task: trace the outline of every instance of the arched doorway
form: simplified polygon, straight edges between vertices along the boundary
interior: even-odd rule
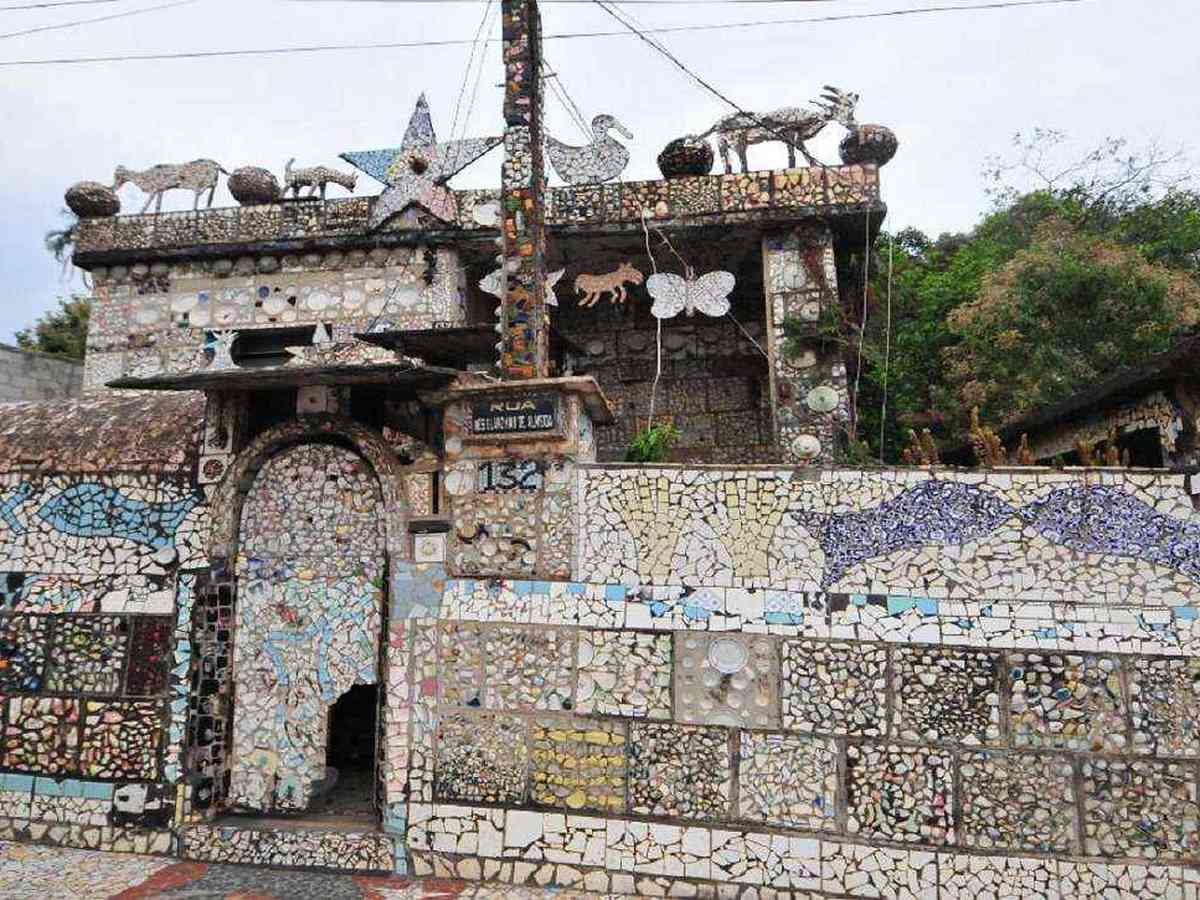
[[[228,799],[232,807],[267,812],[298,812],[311,809],[336,778],[327,768],[330,712],[339,699],[356,685],[377,685],[385,582],[385,529],[382,492],[374,468],[354,450],[330,439],[287,446],[265,461],[251,482],[241,507],[236,568],[238,591],[233,660],[234,720],[231,777]]]

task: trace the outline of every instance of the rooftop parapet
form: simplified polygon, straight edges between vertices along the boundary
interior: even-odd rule
[[[320,201],[287,201],[266,205],[82,219],[77,229],[75,263],[84,268],[128,260],[228,253],[234,248],[283,250],[320,249],[402,242],[407,238],[450,240],[477,233],[481,238],[496,233],[499,191],[456,191],[457,217],[451,225],[422,217],[415,209],[373,232],[370,227],[371,210],[378,198],[358,197]],[[661,226],[675,224],[689,227],[740,224],[782,224],[814,218],[848,217],[885,211],[880,199],[878,166],[868,164],[794,169],[554,188],[549,191],[547,222],[550,233],[641,231],[643,216]]]

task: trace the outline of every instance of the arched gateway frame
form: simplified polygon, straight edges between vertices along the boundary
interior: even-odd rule
[[[338,777],[326,764],[330,710],[353,686],[382,684],[381,641],[385,624],[387,563],[401,556],[407,511],[397,460],[378,435],[346,418],[323,415],[301,417],[263,433],[243,452],[220,487],[214,511],[212,546],[216,564],[237,576],[232,659],[233,715],[227,805],[239,809],[281,814],[311,810]],[[378,741],[378,722],[370,743]]]

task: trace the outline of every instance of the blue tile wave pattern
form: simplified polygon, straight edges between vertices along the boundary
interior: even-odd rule
[[[796,518],[817,534],[826,558],[823,584],[827,586],[835,582],[855,565],[899,550],[939,544],[959,544],[985,537],[1014,515],[1014,509],[1003,500],[974,486],[955,482],[930,480],[922,483],[873,509],[837,514],[799,512]]]
[[[1013,506],[998,496],[975,485],[931,479],[872,509],[845,513],[825,514],[798,510],[797,519],[816,534],[827,559],[822,584],[828,588],[856,565],[900,550],[935,545],[959,545],[987,536],[1016,516],[1045,539],[1081,552],[1124,556],[1166,566],[1200,584],[1200,523],[1187,522],[1159,513],[1138,498],[1118,488],[1103,485],[1065,487],[1023,507]]]
[[[1200,583],[1200,523],[1190,523],[1159,513],[1127,492],[1109,486],[1075,486],[1057,490],[1046,498],[1022,508],[1019,513],[1023,520],[1046,539],[1082,552],[1104,553],[1131,557],[1169,567]]]
[[[187,515],[202,499],[195,494],[169,503],[149,503],[127,497],[118,490],[93,482],[83,482],[72,486],[46,501],[37,511],[37,516],[59,532],[79,537],[109,537],[125,539],[157,549],[173,545],[176,530]]]

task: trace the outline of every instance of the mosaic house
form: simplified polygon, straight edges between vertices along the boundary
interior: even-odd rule
[[[835,466],[850,407],[844,365],[816,328],[825,309],[855,303],[856,261],[884,218],[879,171],[897,147],[888,129],[853,122],[854,94],[830,92],[827,107],[722,121],[719,146],[740,156],[781,135],[800,144],[826,123],[846,128],[842,164],[717,174],[706,138],[684,138],[664,150],[662,181],[619,181],[625,123],[598,122],[595,148],[550,143],[541,132],[537,9],[532,0],[504,0],[505,134],[440,143],[422,98],[398,148],[347,152],[345,159],[384,185],[378,197],[338,196],[341,169],[288,169],[289,198],[263,169],[229,175],[239,207],[119,215],[109,186],[72,187],[82,219],[74,261],[95,284],[82,398],[0,410],[0,840],[155,853],[190,860],[445,876],[626,894],[725,897],[1197,897],[1200,869],[1200,477],[1169,469],[853,469]],[[203,162],[125,174],[148,196],[180,187],[201,199],[213,170]],[[622,463],[631,438],[653,420],[679,428],[671,462]],[[447,179],[503,155],[498,191],[455,191]],[[783,321],[813,322],[811,341],[783,352]],[[565,186],[547,184],[546,152]]]

